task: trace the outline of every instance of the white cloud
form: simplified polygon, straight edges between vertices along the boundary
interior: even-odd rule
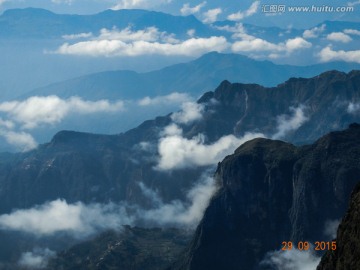
[[[163,137],[159,140],[158,151],[159,155],[160,155],[158,164],[156,168],[160,170],[170,170],[188,167],[212,165],[215,164],[221,160],[227,155],[231,154],[235,149],[245,142],[254,138],[261,137],[266,137],[261,133],[246,133],[242,138],[238,138],[232,135],[223,136],[217,141],[208,145],[204,144],[204,135],[199,134],[191,139],[188,139],[181,136],[180,132]]]
[[[300,37],[295,38],[286,40],[285,43],[281,43],[275,44],[262,39],[258,38],[242,33],[243,34],[239,33],[243,39],[243,40],[233,43],[232,48],[233,52],[258,52],[262,51],[279,52],[284,52],[289,54],[297,50],[306,49],[311,47],[312,45],[311,43]]]
[[[296,37],[276,44],[268,41],[248,34],[243,24],[238,22],[234,27],[226,26],[222,27],[219,29],[234,33],[232,36],[233,39],[242,39],[237,41],[232,44],[232,51],[237,52],[269,52],[268,57],[273,58],[274,54],[275,55],[280,58],[280,53],[285,53],[285,55],[289,55],[295,51],[310,48],[312,44],[301,37]]]
[[[194,14],[200,12],[201,9],[206,5],[206,1],[203,2],[193,7],[191,7],[189,3],[185,3],[180,10],[181,14],[183,15],[187,15]]]
[[[241,12],[243,11],[239,11],[236,13],[231,14],[226,18],[229,20],[234,21],[238,21],[250,16],[251,16],[257,12],[260,4],[260,1],[256,1],[252,3],[248,10]]]
[[[206,23],[212,23],[216,21],[218,16],[222,13],[222,9],[220,8],[214,8],[216,9],[211,9],[203,13],[203,18],[204,16],[203,22]]]
[[[201,178],[187,193],[187,201],[183,202],[176,200],[166,204],[164,204],[157,194],[157,193],[142,186],[143,193],[146,193],[149,198],[157,205],[157,208],[142,212],[141,215],[146,221],[159,225],[178,225],[191,227],[195,227],[201,219],[205,210],[209,203],[212,196],[217,189],[214,179],[205,173]]]
[[[171,115],[171,119],[176,123],[183,124],[188,124],[194,121],[199,120],[202,118],[202,114],[204,109],[204,105],[194,102],[186,102],[181,105],[181,110],[178,112],[174,113]]]
[[[356,35],[360,36],[360,31],[359,30],[351,29],[345,29],[344,32],[345,34]]]
[[[305,30],[303,33],[303,37],[308,39],[311,38],[317,38],[321,33],[325,31],[326,26],[327,25],[323,24],[319,27],[315,27],[311,29]]]
[[[325,222],[324,231],[324,235],[330,238],[329,240],[331,240],[335,239],[337,234],[337,230],[341,220],[339,219],[335,219],[337,220],[328,220]]]
[[[277,139],[282,138],[287,134],[292,131],[297,130],[304,123],[309,119],[305,114],[305,106],[301,105],[297,107],[290,107],[290,111],[292,112],[292,115],[288,115],[284,114],[277,117],[277,131],[272,137],[273,139]]]
[[[289,39],[285,42],[285,50],[288,52],[294,52],[292,51],[303,49],[309,48],[313,45],[311,43],[300,37],[295,37],[297,38]]]
[[[23,252],[18,262],[18,264],[22,267],[33,269],[42,269],[46,267],[49,259],[55,256],[56,254],[55,252],[46,248],[47,249],[41,249],[37,248],[30,252]]]
[[[292,250],[288,250],[284,251],[282,250],[270,252],[267,253],[264,260],[259,264],[273,267],[270,269],[289,270],[316,270],[316,268],[319,263],[321,258],[316,256],[314,252],[313,247],[306,251],[293,248]]]
[[[107,100],[91,101],[87,101],[77,97],[72,97],[68,99],[62,99],[56,96],[34,96],[22,101],[11,101],[0,103],[0,112],[5,112],[10,119],[21,124],[23,128],[30,129],[34,128],[42,124],[53,124],[61,122],[65,117],[71,113],[88,114],[103,112],[116,112],[124,109],[124,104],[122,101],[118,101],[111,103]]]
[[[347,108],[347,112],[351,114],[354,114],[360,111],[360,104],[358,103],[356,103],[350,102]]]
[[[332,50],[331,46],[327,46],[320,51],[319,56],[321,61],[323,62],[336,61],[340,61],[351,62],[360,63],[360,50],[348,51],[341,50],[337,51]]]
[[[128,216],[125,207],[116,205],[112,203],[106,205],[96,204],[86,205],[80,202],[73,204],[68,204],[65,200],[57,199],[57,200],[26,210],[17,210],[9,214],[4,214],[0,216],[0,227],[4,229],[21,231],[36,235],[52,235],[59,232],[67,232],[72,233],[74,237],[81,237],[89,235],[99,230],[114,229],[120,229],[123,224],[132,224],[133,219]]]
[[[125,9],[130,9],[139,8],[143,9],[161,5],[170,3],[173,1],[171,0],[126,0],[121,0],[114,6],[110,9],[116,10]]]
[[[147,97],[145,97],[137,102],[141,106],[154,106],[172,104],[182,104],[192,99],[188,94],[184,93],[181,93],[175,92],[168,95],[162,96],[158,96],[153,98]]]
[[[97,40],[80,42],[71,45],[67,43],[63,44],[56,52],[60,54],[77,55],[100,56],[104,56],[108,57],[115,56],[137,56],[150,54],[165,55],[169,56],[172,55],[197,56],[201,55],[207,52],[214,51],[223,52],[228,46],[226,39],[227,38],[214,36],[209,38],[192,38],[181,42],[177,44],[153,42],[141,41],[136,41],[129,44],[119,40]]]
[[[347,43],[353,40],[352,39],[352,38],[346,34],[345,34],[342,32],[334,32],[329,34],[328,33],[327,38],[328,40],[333,41],[345,43]]]
[[[79,39],[84,38],[88,38],[92,37],[93,34],[90,32],[86,33],[72,34],[67,35],[63,35],[62,38],[68,40]]]
[[[25,152],[31,150],[37,147],[38,144],[31,134],[21,131],[23,132],[18,132],[6,130],[0,130],[0,136],[3,136],[7,142],[8,143],[16,147],[16,149]]]

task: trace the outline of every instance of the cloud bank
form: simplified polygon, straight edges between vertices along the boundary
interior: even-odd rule
[[[216,185],[214,179],[209,176],[209,171],[205,171],[199,180],[188,190],[184,201],[174,200],[168,203],[164,203],[157,192],[146,187],[142,182],[138,184],[144,196],[150,199],[152,203],[152,208],[148,209],[144,209],[136,205],[129,205],[125,203],[91,204],[86,205],[81,202],[70,204],[64,200],[59,199],[28,209],[16,210],[9,214],[4,214],[0,216],[0,228],[4,230],[12,230],[19,231],[39,236],[50,236],[60,232],[69,234],[76,238],[80,239],[96,233],[110,229],[121,230],[123,225],[147,224],[151,226],[176,226],[194,228],[198,223],[202,217],[203,213],[216,189]],[[23,261],[40,264],[41,258],[39,258],[32,253],[26,253]]]
[[[141,41],[136,41],[132,43],[128,43],[118,40],[100,40],[79,42],[71,45],[67,43],[63,44],[56,52],[60,54],[77,55],[100,56],[105,56],[109,57],[114,56],[137,56],[151,54],[171,56],[171,55],[198,56],[211,51],[223,52],[228,46],[226,39],[223,37],[216,37],[214,36],[209,38],[191,38],[177,44],[153,42]]]
[[[62,99],[57,96],[53,95],[51,96],[34,96],[22,101],[9,101],[0,103],[0,112],[6,113],[8,118],[15,122],[21,124],[23,129],[32,129],[37,127],[42,124],[54,124],[58,123],[71,113],[86,114],[90,114],[102,112],[116,112],[124,110],[124,101],[109,102],[108,100],[91,101],[87,101],[77,97],[72,97],[68,99]]]
[[[106,205],[98,204],[94,204],[86,205],[81,202],[73,204],[68,204],[65,200],[57,199],[57,200],[26,210],[17,210],[9,214],[0,215],[0,227],[3,229],[15,230],[29,233],[37,235],[52,235],[59,232],[69,232],[75,237],[83,237],[94,233],[100,230],[113,229],[120,229],[123,224],[133,224],[132,218],[128,216],[125,207],[111,203]]]
[[[204,38],[191,38],[181,41],[175,38],[175,34],[169,34],[165,32],[160,32],[156,27],[149,27],[142,30],[132,31],[130,27],[120,30],[115,28],[111,30],[106,29],[102,29],[99,36],[92,39],[71,44],[66,42],[58,48],[55,53],[67,55],[78,55],[99,57],[100,56],[110,57],[119,56],[125,56],[132,57],[144,55],[164,55],[168,56],[173,55],[194,56],[198,56],[211,51],[217,51],[221,52],[228,48],[228,44],[226,38],[221,36],[215,36]]]

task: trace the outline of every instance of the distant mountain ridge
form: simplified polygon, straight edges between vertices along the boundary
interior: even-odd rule
[[[307,78],[312,77],[328,70],[336,70],[348,72],[354,69],[360,69],[360,64],[355,64],[336,62],[303,67],[299,66],[283,65],[277,65],[269,61],[257,61],[242,55],[234,54],[223,54],[215,52],[211,52],[193,61],[186,63],[173,65],[159,70],[143,73],[139,73],[131,71],[112,71],[93,74],[81,77],[39,88],[19,97],[21,99],[36,95],[44,96],[49,95],[57,95],[62,98],[68,98],[72,96],[79,96],[89,100],[106,99],[114,100],[117,99],[128,99],[141,98],[145,96],[153,97],[159,95],[165,95],[175,91],[189,93],[195,95],[199,95],[216,87],[224,80],[242,83],[254,83],[269,87],[278,85],[291,77],[303,77]]]
[[[125,28],[131,25],[136,29],[143,29],[144,27],[155,26],[161,31],[166,31],[170,33],[174,33],[180,36],[186,36],[186,32],[190,29],[195,29],[199,35],[208,35],[217,32],[199,21],[193,16],[175,16],[159,12],[136,9],[108,10],[92,15],[81,15],[57,14],[47,10],[36,8],[26,8],[24,9],[18,9],[6,10],[0,17],[0,27],[2,30],[0,34],[0,38],[56,38],[60,39],[62,35],[71,34],[77,34],[91,32],[97,33],[102,28],[112,29],[114,27],[121,29]]]

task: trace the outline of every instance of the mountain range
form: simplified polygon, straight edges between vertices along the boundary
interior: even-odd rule
[[[50,142],[42,145],[37,149],[26,153],[10,155],[11,158],[3,159],[0,166],[2,186],[0,190],[1,212],[6,212],[14,208],[26,208],[52,199],[65,198],[71,201],[81,200],[85,202],[111,200],[130,200],[134,193],[129,188],[142,181],[150,186],[159,188],[160,194],[166,198],[174,198],[174,186],[179,184],[178,177],[185,180],[180,184],[187,186],[200,176],[197,167],[177,171],[170,175],[154,168],[159,160],[159,147],[163,138],[173,139],[172,134],[168,135],[164,134],[164,129],[173,123],[181,130],[184,143],[191,143],[199,134],[203,134],[205,140],[197,142],[198,145],[210,145],[221,141],[226,135],[244,136],[248,131],[272,138],[281,138],[294,143],[310,142],[332,130],[342,129],[358,119],[360,71],[353,71],[348,74],[334,71],[327,72],[310,79],[293,78],[274,88],[266,88],[259,85],[222,82],[214,92],[207,92],[193,106],[184,110],[177,121],[176,113],[146,121],[136,128],[117,135],[99,135],[66,131],[58,132]],[[196,119],[186,119],[188,113],[195,113]],[[151,146],[148,151],[141,148],[144,143]],[[169,180],[161,181],[157,179],[165,177]]]
[[[26,153],[2,154],[0,161],[0,220],[16,220],[24,215],[26,221],[31,213],[39,215],[55,207],[88,209],[90,222],[95,222],[90,214],[101,209],[107,213],[103,218],[117,219],[108,213],[118,204],[121,210],[124,204],[130,206],[130,213],[138,213],[147,220],[134,224],[150,226],[187,226],[196,222],[202,209],[193,208],[198,205],[206,206],[206,202],[214,189],[213,184],[204,178],[216,163],[245,141],[258,137],[281,139],[297,144],[310,143],[330,131],[342,129],[351,123],[359,120],[359,70],[346,73],[329,71],[312,78],[292,78],[276,87],[267,88],[259,85],[222,82],[215,91],[207,92],[195,103],[188,103],[181,111],[146,121],[136,128],[117,135],[102,135],[68,131],[58,132],[50,142]],[[313,240],[322,233],[325,220],[339,218],[345,210],[348,197],[355,183],[357,150],[356,140],[359,129],[355,124],[348,131],[333,133],[319,140],[313,145],[297,147],[289,143],[259,139],[245,144],[219,166],[216,175],[218,191],[209,206],[188,251],[175,266],[184,269],[193,265],[202,265],[202,255],[212,251],[202,246],[203,242],[230,238],[230,242],[240,236],[225,236],[227,232],[241,233],[247,232],[253,219],[268,225],[258,228],[268,242],[261,243],[249,233],[248,243],[242,242],[242,248],[249,247],[249,254],[241,253],[235,245],[233,251],[241,258],[248,258],[246,265],[250,267],[261,260],[266,253],[277,247],[279,238],[273,239],[264,234],[270,230],[281,230],[289,240]],[[8,221],[2,224],[2,250],[11,242],[15,247],[19,237],[8,237],[7,230],[26,230],[31,227],[35,235],[45,233],[33,223],[28,226]],[[230,228],[239,222],[238,214],[247,220],[243,227],[236,227],[234,232]],[[214,228],[225,234],[223,238],[211,239]],[[244,201],[244,207],[237,208],[237,200],[230,194],[234,194]],[[207,195],[196,201],[195,190],[207,190],[200,193]],[[324,203],[329,204],[327,209],[318,214]],[[19,256],[9,251],[8,259]],[[229,230],[224,232],[220,228],[223,224]],[[313,177],[323,179],[312,183]],[[59,250],[58,244],[50,247]],[[91,231],[92,227],[83,225]],[[99,222],[101,215],[97,212]]]

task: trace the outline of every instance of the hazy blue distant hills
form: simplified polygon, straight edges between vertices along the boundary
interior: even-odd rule
[[[152,96],[168,94],[175,91],[199,95],[204,92],[214,89],[221,81],[226,80],[233,82],[248,83],[254,83],[266,86],[276,86],[291,77],[303,77],[308,78],[328,70],[337,70],[346,72],[360,68],[360,64],[355,64],[340,62],[334,62],[308,66],[277,65],[269,61],[259,61],[237,54],[224,54],[213,52],[205,55],[193,61],[186,63],[173,65],[159,70],[145,73],[138,73],[131,71],[112,71],[93,74],[77,78],[54,84],[34,90],[18,98],[24,98],[36,95],[57,95],[63,98],[67,98],[71,96],[79,96],[87,99],[94,100],[103,98],[110,99],[128,99],[141,98],[145,96]]]
[[[143,29],[147,27],[153,26],[157,27],[160,31],[165,31],[169,33],[173,33],[180,36],[184,36],[189,29],[195,29],[198,34],[203,35],[209,35],[217,31],[205,25],[198,20],[193,16],[175,16],[160,12],[141,10],[109,10],[93,15],[80,15],[56,14],[47,10],[35,8],[27,8],[25,9],[18,9],[6,10],[0,17],[0,38],[61,38],[61,35],[93,32],[94,34],[103,28],[111,29],[114,27],[121,29],[131,26],[135,29]]]

